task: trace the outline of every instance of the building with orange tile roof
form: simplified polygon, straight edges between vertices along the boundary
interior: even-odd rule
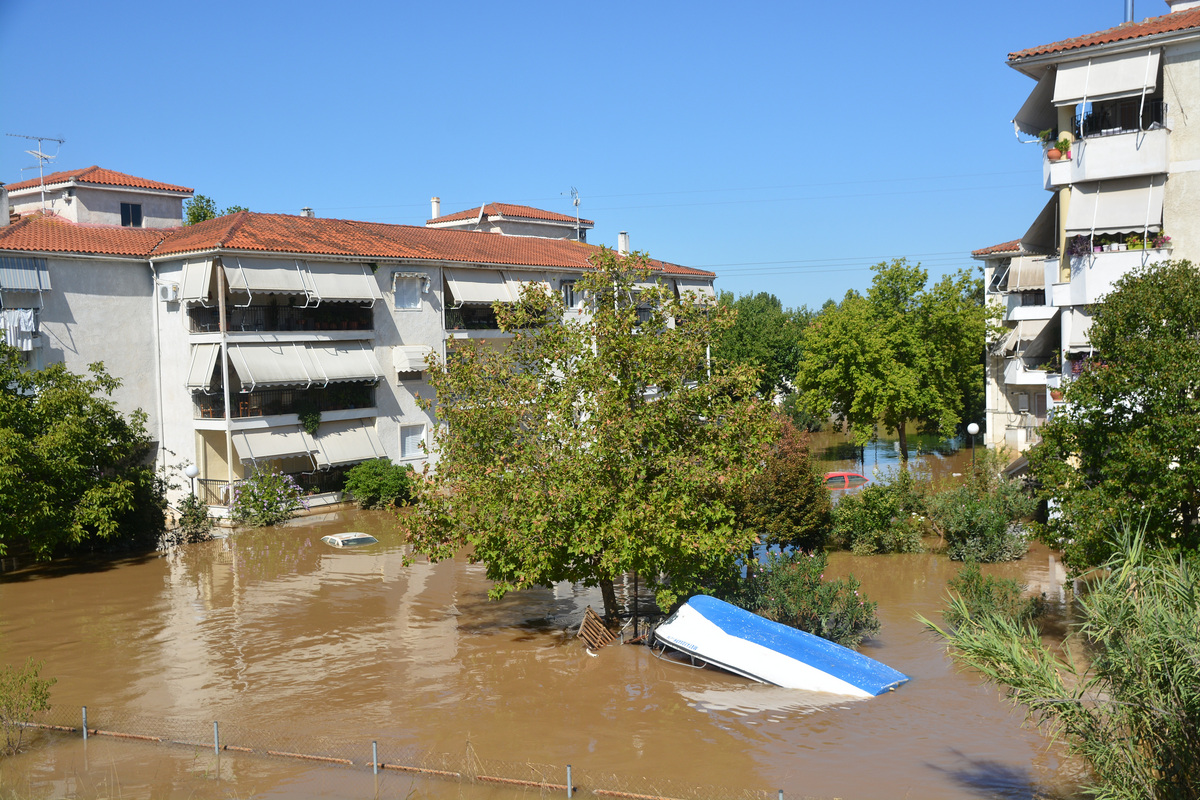
[[[138,228],[162,228],[177,227],[182,224],[183,202],[194,195],[191,188],[150,180],[94,166],[79,170],[62,171],[8,185],[7,190],[12,211],[22,214],[49,212],[75,223],[110,225]]]
[[[434,196],[431,200],[432,217],[426,223],[427,227],[434,228],[497,233],[511,235],[569,239],[586,242],[586,232],[594,227],[593,221],[528,206],[504,203],[488,203],[481,206],[445,215],[440,215],[440,199]]]

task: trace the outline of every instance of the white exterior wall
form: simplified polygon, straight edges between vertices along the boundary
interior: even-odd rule
[[[1197,102],[1200,98],[1200,42],[1190,42],[1167,48],[1164,54],[1164,98],[1168,106],[1168,126],[1170,130],[1169,161],[1169,176],[1164,191],[1164,229],[1172,238],[1172,258],[1188,259],[1200,264],[1200,186],[1200,120],[1196,115]]]
[[[430,227],[467,231],[478,231],[511,235],[558,239],[575,239],[575,222],[554,222],[548,221],[540,223],[531,221],[486,219],[478,226],[473,218],[449,224],[426,225]],[[586,241],[587,232],[592,226],[580,223],[581,238]]]
[[[168,228],[182,226],[183,196],[176,193],[160,193],[119,187],[105,188],[81,186],[46,191],[46,209],[75,223],[121,226],[121,202],[137,203],[142,205],[142,228]],[[10,196],[12,210],[28,215],[42,209],[40,188],[20,190]]]

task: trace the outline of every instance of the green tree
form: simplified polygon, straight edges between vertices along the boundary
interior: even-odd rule
[[[418,479],[411,465],[398,465],[385,458],[361,462],[346,473],[345,490],[362,509],[375,509],[399,506],[408,502],[413,494],[413,483]]]
[[[724,361],[762,368],[759,390],[764,397],[772,397],[778,392],[788,394],[799,363],[801,334],[812,315],[807,309],[785,310],[777,297],[767,292],[740,296],[735,301],[733,293],[721,292],[719,303],[735,311],[735,322],[720,335],[713,350],[713,357]]]
[[[936,285],[926,288],[927,271],[902,259],[874,265],[875,276],[866,298],[852,292],[837,306],[826,307],[806,330],[800,346],[804,354],[796,379],[805,409],[814,414],[833,414],[861,446],[868,441],[876,424],[898,434],[902,464],[908,461],[907,424],[916,422],[922,431],[951,436],[964,418],[976,416],[982,408],[983,388],[982,350],[985,332],[985,315],[981,282],[965,270],[944,276]]]
[[[828,490],[824,486],[822,476],[816,469],[811,458],[808,436],[797,430],[785,417],[781,422],[781,437],[771,448],[760,477],[750,484],[744,515],[746,523],[755,530],[763,544],[792,546],[808,551],[822,549],[832,527],[832,508]]]
[[[54,678],[40,678],[39,674],[44,664],[30,658],[22,669],[7,664],[0,672],[0,731],[5,739],[0,747],[0,755],[13,755],[20,751],[26,727],[25,723],[32,722],[38,715],[50,710],[50,689],[58,680]]]
[[[575,285],[589,299],[589,314],[564,322],[562,300],[530,285],[516,304],[495,306],[501,328],[513,335],[503,348],[465,340],[429,378],[437,393],[435,449],[440,456],[435,476],[417,484],[417,513],[401,517],[417,550],[438,561],[469,545],[473,559],[486,565],[494,599],[512,590],[567,581],[601,586],[606,615],[617,614],[614,579],[631,571],[641,574],[656,590],[658,603],[665,610],[715,577],[729,575],[739,555],[749,551],[755,535],[738,517],[737,507],[776,433],[769,402],[755,396],[758,371],[742,366],[706,368],[706,346],[732,323],[727,307],[701,307],[669,297],[659,286],[637,293],[634,285],[649,276],[648,261],[641,253],[626,258],[604,248],[591,258],[594,269]]]
[[[101,363],[91,364],[89,378],[71,373],[61,363],[36,371],[24,371],[20,352],[0,344],[0,554],[11,544],[26,546],[39,558],[48,558],[67,547],[90,541],[146,538],[153,542],[165,526],[163,488],[148,462],[152,445],[145,429],[146,416],[140,409],[127,418],[117,410],[111,396],[121,382],[107,374]]]
[[[214,201],[209,197],[201,194],[197,194],[185,203],[185,225],[192,225],[247,209],[243,206],[235,205],[219,211]]]
[[[1200,508],[1200,336],[1200,275],[1189,261],[1169,261],[1142,268],[1121,278],[1095,311],[1089,337],[1097,355],[1065,390],[1066,403],[1042,429],[1043,441],[1028,455],[1043,498],[1051,502],[1056,511],[1042,532],[1048,543],[1064,550],[1064,561],[1076,570],[1102,563],[1111,552],[1106,533],[1118,524],[1121,509],[1136,508],[1146,515],[1147,535],[1153,544],[1200,547],[1197,513]]]

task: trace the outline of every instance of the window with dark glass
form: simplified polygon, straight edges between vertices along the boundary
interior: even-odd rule
[[[121,205],[121,225],[124,227],[142,227],[143,220],[141,204],[127,203],[122,202]]]

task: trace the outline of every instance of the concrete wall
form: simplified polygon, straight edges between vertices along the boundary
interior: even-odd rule
[[[142,228],[158,228],[177,227],[182,224],[183,198],[177,195],[168,195],[120,188],[104,189],[92,187],[76,187],[46,192],[47,209],[60,216],[77,223],[121,226],[121,202],[142,204]],[[42,209],[40,190],[34,190],[11,199],[12,209],[26,215]]]
[[[1164,229],[1172,238],[1172,258],[1198,260],[1200,256],[1200,214],[1195,213],[1200,206],[1200,43],[1188,43],[1167,49],[1164,55],[1164,98],[1168,106],[1167,124],[1170,129],[1169,176],[1164,193]]]
[[[508,234],[509,235],[559,239],[575,239],[575,223],[558,222],[548,223],[540,223],[510,220],[485,220],[478,227],[472,218],[453,225],[437,225],[438,228]],[[586,241],[588,226],[580,224],[582,240]]]

